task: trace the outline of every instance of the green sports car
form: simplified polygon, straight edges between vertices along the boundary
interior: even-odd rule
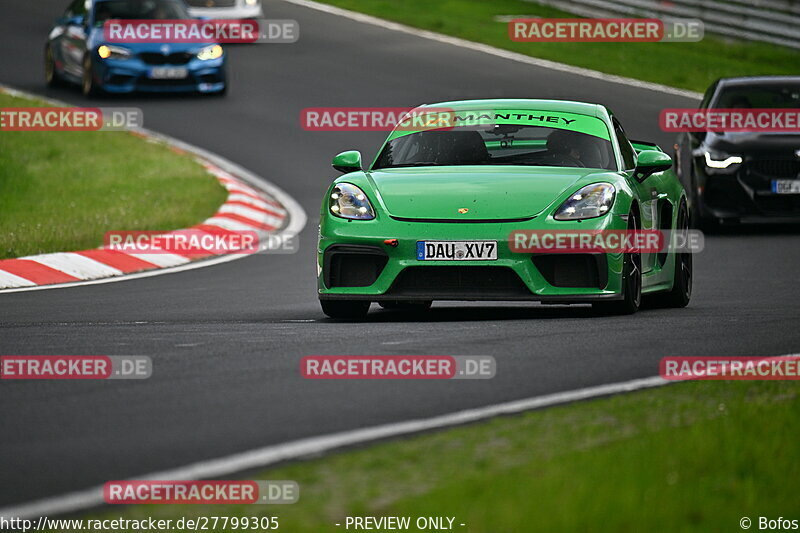
[[[689,303],[692,284],[692,260],[690,252],[641,252],[636,249],[611,253],[521,253],[509,243],[513,231],[615,230],[688,230],[689,222],[685,192],[672,170],[672,159],[655,144],[629,140],[614,114],[603,105],[553,100],[511,99],[448,102],[417,107],[414,112],[447,110],[448,117],[395,128],[371,165],[364,170],[359,151],[342,152],[333,159],[333,167],[344,174],[331,184],[322,203],[318,251],[318,294],[323,312],[331,318],[359,318],[366,315],[373,301],[388,309],[426,310],[434,300],[501,301],[527,300],[558,304],[589,303],[605,312],[628,314],[638,311],[643,295],[657,295],[663,306],[682,307]]]

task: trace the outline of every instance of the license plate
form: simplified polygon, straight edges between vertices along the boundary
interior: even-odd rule
[[[188,69],[181,67],[155,67],[150,70],[149,77],[152,79],[185,79],[188,75]]]
[[[772,192],[776,194],[800,194],[800,179],[795,180],[772,180]]]
[[[417,260],[458,261],[491,260],[497,260],[497,241],[417,241]]]

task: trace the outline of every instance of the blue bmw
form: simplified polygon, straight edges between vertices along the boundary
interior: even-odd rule
[[[193,92],[223,94],[227,91],[226,53],[218,43],[175,43],[117,44],[109,42],[104,38],[103,26],[106,20],[158,20],[191,18],[184,0],[73,0],[62,17],[57,20],[49,35],[45,50],[45,75],[47,84],[52,87],[65,82],[80,84],[83,94],[89,97],[104,93],[159,92]]]

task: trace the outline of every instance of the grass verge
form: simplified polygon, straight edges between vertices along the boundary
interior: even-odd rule
[[[227,192],[193,157],[172,152],[166,145],[150,142],[125,132],[0,132],[0,259],[43,253],[88,249],[100,246],[105,232],[111,230],[172,230],[191,226],[211,216],[225,200]],[[0,107],[39,107],[42,103],[0,93]]]
[[[599,71],[696,91],[703,92],[716,78],[745,75],[796,74],[800,65],[800,51],[765,43],[729,40],[707,34],[704,40],[696,43],[517,43],[509,39],[506,23],[494,21],[500,15],[574,18],[574,15],[552,8],[521,0],[319,0],[325,3],[387,19],[408,25],[490,45],[515,52]]]
[[[475,533],[510,533],[524,531],[576,532],[681,532],[738,531],[740,517],[749,516],[756,525],[758,516],[800,518],[796,501],[800,472],[800,399],[796,382],[693,382],[564,406],[374,445],[248,475],[248,479],[293,479],[301,485],[300,502],[285,506],[137,506],[105,509],[92,518],[170,518],[208,516],[261,516],[272,513],[280,518],[280,532],[317,533],[344,531],[344,527],[335,527],[347,516],[455,516],[456,531]]]

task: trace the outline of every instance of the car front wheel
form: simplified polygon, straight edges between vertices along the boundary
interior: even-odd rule
[[[48,45],[45,50],[45,80],[48,87],[57,87],[61,85],[61,79],[56,69],[54,55],[51,47]]]
[[[641,304],[642,296],[642,279],[641,254],[638,250],[633,252],[624,254],[622,274],[622,287],[623,297],[621,300],[610,302],[599,302],[592,304],[595,309],[605,314],[622,315],[634,314],[638,311]],[[638,219],[634,213],[629,214],[628,230],[636,230],[640,229]]]
[[[677,253],[676,251],[673,278],[673,286],[670,291],[656,295],[657,303],[665,307],[680,308],[685,307],[689,303],[692,292],[692,276],[693,278],[692,256],[692,252],[687,252]],[[689,213],[685,202],[682,202],[679,211],[676,226],[677,232],[685,234],[689,229]]]
[[[82,82],[81,86],[83,95],[87,97],[94,97],[99,95],[100,91],[95,82],[93,68],[91,59],[88,55],[84,58],[83,65],[83,69]]]

